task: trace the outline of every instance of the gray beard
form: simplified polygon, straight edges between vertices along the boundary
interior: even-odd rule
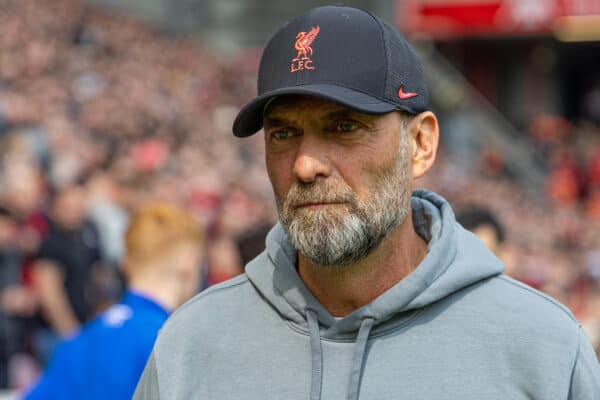
[[[363,259],[371,253],[395,227],[404,222],[410,210],[410,196],[408,170],[409,163],[408,140],[406,132],[402,132],[402,137],[396,164],[393,168],[384,172],[373,184],[371,189],[372,197],[366,205],[360,202],[353,191],[346,184],[338,185],[321,179],[309,184],[295,183],[290,189],[283,204],[277,198],[277,206],[281,223],[285,229],[291,242],[299,253],[321,266],[347,266]],[[315,210],[306,210],[295,206],[309,202],[342,202],[346,204],[330,206]]]

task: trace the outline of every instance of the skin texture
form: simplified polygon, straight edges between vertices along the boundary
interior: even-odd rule
[[[264,119],[267,169],[279,208],[284,210],[288,194],[295,186],[324,185],[331,192],[349,188],[359,203],[368,204],[373,200],[375,184],[381,176],[397,168],[402,134],[402,123],[397,112],[381,115],[369,115],[356,112],[338,104],[318,98],[301,96],[286,96],[273,102],[267,111]],[[299,251],[297,266],[300,276],[317,299],[335,316],[343,316],[370,302],[414,270],[426,253],[426,244],[414,231],[410,211],[364,258],[337,267],[319,265]],[[437,120],[433,113],[425,112],[409,118],[406,129],[408,143],[405,166],[407,179],[401,183],[411,190],[413,180],[424,175],[434,162],[439,136]],[[337,216],[350,211],[343,201],[330,203],[313,199],[307,204],[291,204],[299,215],[309,216],[311,212],[326,212]]]

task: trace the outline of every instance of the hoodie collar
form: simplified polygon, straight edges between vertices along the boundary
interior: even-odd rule
[[[372,302],[360,308],[338,321],[320,304],[304,284],[298,274],[295,267],[297,255],[282,226],[278,223],[267,236],[266,251],[246,266],[247,277],[284,318],[308,330],[306,309],[313,310],[322,329],[322,337],[342,338],[350,334],[356,335],[364,318],[372,319],[376,328],[391,319],[410,318],[411,312],[426,306],[466,286],[502,272],[502,263],[492,255],[478,239],[457,224],[451,207],[441,196],[425,190],[415,190],[411,196],[414,229],[428,244],[428,252],[426,256],[414,271],[378,297]]]

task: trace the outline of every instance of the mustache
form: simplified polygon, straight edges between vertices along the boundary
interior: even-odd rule
[[[319,203],[349,203],[352,205],[357,205],[357,199],[355,194],[349,187],[342,185],[338,185],[327,183],[321,181],[308,184],[294,183],[289,190],[285,200],[286,207],[298,207],[306,204]]]

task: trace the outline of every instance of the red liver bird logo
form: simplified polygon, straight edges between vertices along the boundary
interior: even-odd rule
[[[295,59],[304,59],[309,58],[309,56],[313,54],[313,50],[310,46],[313,42],[317,36],[320,30],[320,26],[312,27],[312,28],[309,32],[299,32],[296,37],[296,40],[294,46],[298,53]]]
[[[314,41],[319,33],[321,27],[317,26],[311,28],[311,30],[307,32],[299,32],[296,37],[294,47],[298,52],[296,57],[292,59],[291,72],[294,72],[306,69],[311,70],[315,69],[312,63],[310,56],[312,56],[313,52],[311,45]]]

